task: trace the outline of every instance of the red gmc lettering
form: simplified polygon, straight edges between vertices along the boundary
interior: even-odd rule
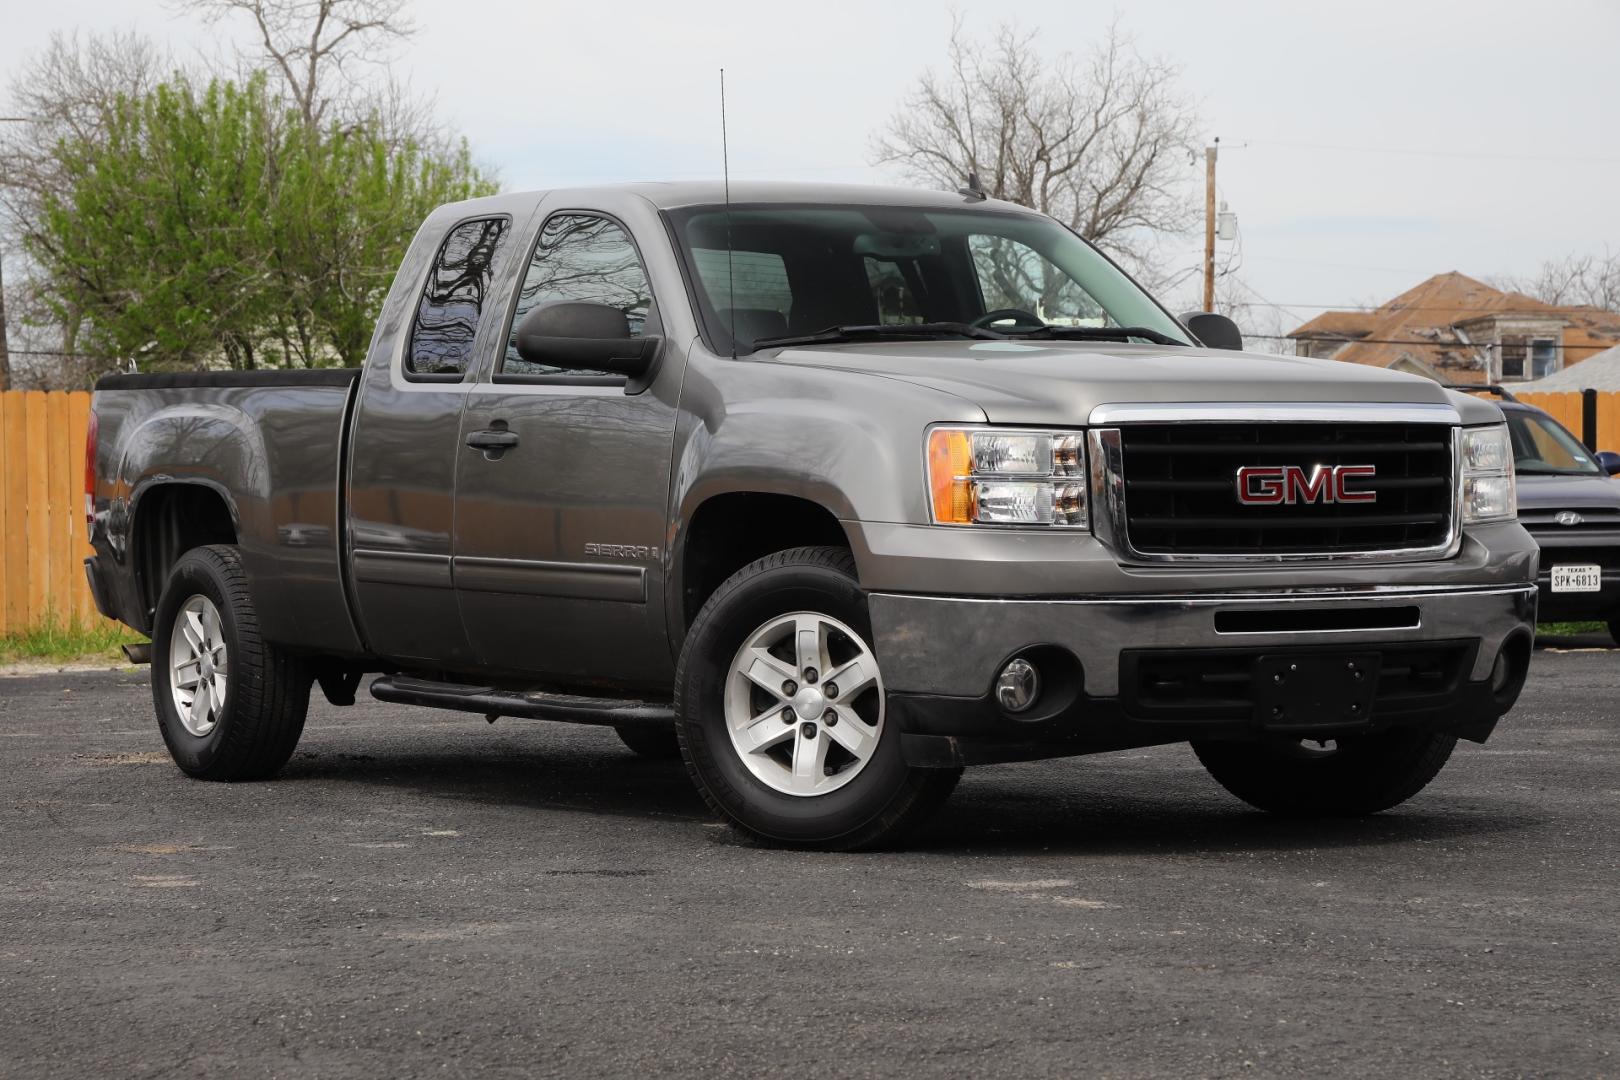
[[[1370,489],[1351,490],[1348,485],[1351,480],[1369,480],[1376,476],[1376,467],[1367,465],[1316,466],[1308,470],[1301,466],[1245,466],[1237,471],[1237,499],[1243,505],[1275,505],[1305,503],[1376,503],[1376,492]]]

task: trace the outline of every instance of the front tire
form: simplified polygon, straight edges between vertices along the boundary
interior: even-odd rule
[[[238,549],[223,544],[189,550],[175,564],[158,605],[153,626],[152,689],[160,730],[174,762],[187,775],[204,780],[235,781],[266,779],[279,771],[294,751],[305,723],[311,676],[306,664],[260,637],[256,610]]]
[[[866,603],[848,550],[810,546],[779,552],[754,562],[730,578],[708,599],[691,627],[679,660],[675,692],[677,731],[688,770],[711,809],[752,840],[783,846],[852,851],[892,843],[934,811],[954,788],[961,770],[913,769],[902,760],[899,728],[887,722],[881,673],[868,643],[872,636]]]
[[[1374,814],[1396,806],[1421,791],[1440,771],[1457,743],[1456,736],[1420,731],[1396,731],[1334,739],[1331,749],[1303,740],[1280,743],[1194,742],[1194,751],[1211,776],[1227,791],[1258,809],[1281,815],[1303,817],[1353,817]]]

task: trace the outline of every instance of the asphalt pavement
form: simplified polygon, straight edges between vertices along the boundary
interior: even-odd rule
[[[276,782],[225,786],[185,780],[169,762],[158,737],[144,671],[59,674],[0,680],[0,1077],[401,1076],[1612,1076],[1620,1073],[1620,651],[1538,652],[1523,702],[1486,747],[1464,744],[1432,787],[1397,811],[1359,822],[1286,822],[1250,811],[1209,781],[1185,747],[971,770],[945,810],[907,851],[862,855],[795,854],[747,847],[710,819],[679,764],[644,762],[621,748],[611,732],[362,703],[346,710],[315,703],[299,752]]]

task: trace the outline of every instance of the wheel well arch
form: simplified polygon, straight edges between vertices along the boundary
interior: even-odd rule
[[[237,520],[227,496],[211,484],[199,482],[169,482],[152,485],[142,490],[132,512],[129,555],[145,629],[150,630],[153,614],[172,567],[187,550],[211,544],[238,544]]]
[[[818,502],[799,496],[757,491],[738,491],[713,495],[697,506],[684,529],[678,553],[680,627],[689,628],[705,601],[725,580],[750,563],[774,552],[800,546],[851,546],[844,527],[833,512]]]

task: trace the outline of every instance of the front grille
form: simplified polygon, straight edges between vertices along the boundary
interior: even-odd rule
[[[1126,534],[1131,547],[1142,554],[1246,555],[1340,553],[1426,549],[1443,546],[1450,536],[1454,499],[1451,428],[1441,424],[1180,423],[1124,426],[1120,431]],[[1243,505],[1237,499],[1237,471],[1244,466],[1332,466],[1338,465],[1374,466],[1377,476],[1361,486],[1376,492],[1375,503],[1318,502],[1263,506]]]
[[[1121,653],[1121,694],[1126,712],[1140,719],[1189,722],[1249,719],[1255,707],[1254,669],[1260,657],[1330,651],[1305,649],[1190,649],[1182,650],[1126,650]],[[1373,707],[1375,718],[1384,718],[1441,707],[1454,695],[1475,650],[1474,644],[1463,640],[1373,646],[1363,651],[1378,653],[1381,660]]]

